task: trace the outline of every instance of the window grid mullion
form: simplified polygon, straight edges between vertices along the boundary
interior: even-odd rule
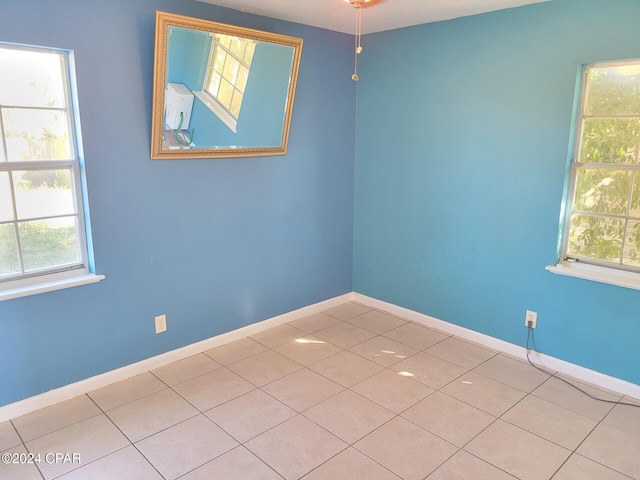
[[[620,261],[620,265],[624,265],[625,250],[626,242],[626,236],[628,221],[628,217],[626,217],[623,224],[623,228],[622,235],[621,244]]]
[[[216,44],[225,52],[227,56],[230,56],[236,60],[242,65],[246,67],[250,67],[249,66],[244,60],[244,58],[242,58],[237,55],[229,49],[216,40]]]
[[[18,259],[19,275],[23,275],[25,273],[21,241],[18,228],[17,219],[17,206],[15,198],[15,190],[13,182],[13,171],[9,168],[7,171],[9,180],[9,184],[11,203],[12,214],[13,218],[11,222],[13,229],[14,239],[16,243],[17,255]],[[4,124],[2,113],[3,106],[0,104],[0,137],[2,140],[3,157],[6,162],[0,162],[0,166],[3,166],[8,163],[8,154],[5,135]],[[0,169],[1,172],[5,169]]]
[[[635,119],[640,118],[640,114],[618,114],[598,115],[594,115],[584,114],[583,117],[585,119]]]
[[[616,214],[600,212],[585,211],[579,210],[573,210],[572,213],[583,216],[601,217],[613,219],[618,219],[623,220],[627,218],[624,214]]]
[[[632,164],[624,164],[604,163],[582,162],[574,162],[576,166],[584,168],[594,169],[609,170],[617,170],[632,171],[630,172],[640,171],[640,165]]]
[[[2,140],[2,145],[1,145],[4,161],[8,163],[8,153],[6,143],[4,125],[3,115],[2,114],[3,106],[0,102],[0,137]],[[0,162],[1,166],[4,162]]]
[[[25,270],[23,258],[22,244],[19,231],[18,224],[17,201],[16,203],[15,189],[13,179],[13,173],[11,170],[9,173],[9,187],[11,192],[11,196],[13,215],[13,219],[14,235],[16,242],[20,272],[20,274],[24,274]]]
[[[632,177],[629,188],[627,203],[626,217],[624,223],[622,235],[621,254],[621,265],[625,265],[625,251],[627,240],[627,235],[629,220],[631,217],[631,213],[633,197],[637,175],[638,168],[630,169]],[[636,136],[635,157],[635,166],[640,167],[638,164],[638,157],[640,149],[640,128]],[[640,118],[639,114],[629,118]]]
[[[54,215],[29,218],[19,219],[16,220],[17,223],[22,223],[38,221],[57,219],[62,218],[72,217],[76,217],[79,215],[76,213],[70,213],[66,214]]]
[[[19,105],[15,105],[5,104],[1,106],[5,109],[19,109],[23,110],[54,111],[58,112],[67,113],[67,107],[59,107],[39,106]]]
[[[8,172],[28,170],[52,170],[59,169],[72,168],[77,162],[70,160],[61,160],[59,161],[28,161],[12,162],[0,163],[0,172],[4,171]]]

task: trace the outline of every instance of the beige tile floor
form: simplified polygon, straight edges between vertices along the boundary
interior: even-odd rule
[[[55,479],[80,480],[228,479],[233,480],[285,479],[324,480],[356,479],[457,480],[607,480],[640,479],[640,408],[597,402],[523,362],[491,350],[356,303],[348,303],[220,347],[25,416],[0,424],[0,450],[11,458],[40,453],[40,463],[19,465],[0,463],[1,480]],[[51,453],[79,454],[80,462],[55,460]],[[594,394],[617,402],[621,397],[581,384]]]

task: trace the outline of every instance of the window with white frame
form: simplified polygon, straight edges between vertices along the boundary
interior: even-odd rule
[[[0,43],[0,293],[9,289],[83,275],[89,272],[81,171],[81,153],[78,139],[79,129],[72,88],[72,54],[67,51],[46,48],[20,46]]]
[[[568,196],[568,206],[564,223],[562,254],[564,260],[584,263],[636,272],[640,271],[640,61],[589,65],[585,67],[582,86],[582,98],[577,125]]]
[[[237,125],[254,54],[256,45],[254,41],[250,39],[224,35],[217,35],[213,37],[203,88],[203,92],[207,94],[212,101],[206,100],[199,96],[204,102],[231,130],[236,131]]]

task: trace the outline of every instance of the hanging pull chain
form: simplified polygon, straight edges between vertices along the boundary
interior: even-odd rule
[[[362,33],[361,22],[362,8],[372,5],[378,2],[380,0],[343,0],[352,5],[356,10],[356,18],[355,41],[354,66],[354,73],[351,78],[355,81],[359,81],[359,76],[357,72],[357,67],[358,55],[362,53],[361,39]]]
[[[355,43],[354,66],[354,73],[351,78],[355,81],[359,81],[359,76],[357,73],[357,63],[358,55],[362,52],[361,39],[361,7],[356,4],[356,24]]]

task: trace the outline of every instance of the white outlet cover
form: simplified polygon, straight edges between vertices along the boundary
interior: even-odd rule
[[[155,317],[155,323],[156,333],[158,334],[167,331],[166,315],[164,314]]]
[[[536,312],[528,310],[526,311],[525,322],[525,326],[529,327],[529,322],[531,322],[531,326],[532,328],[536,328],[537,320],[537,312]]]

